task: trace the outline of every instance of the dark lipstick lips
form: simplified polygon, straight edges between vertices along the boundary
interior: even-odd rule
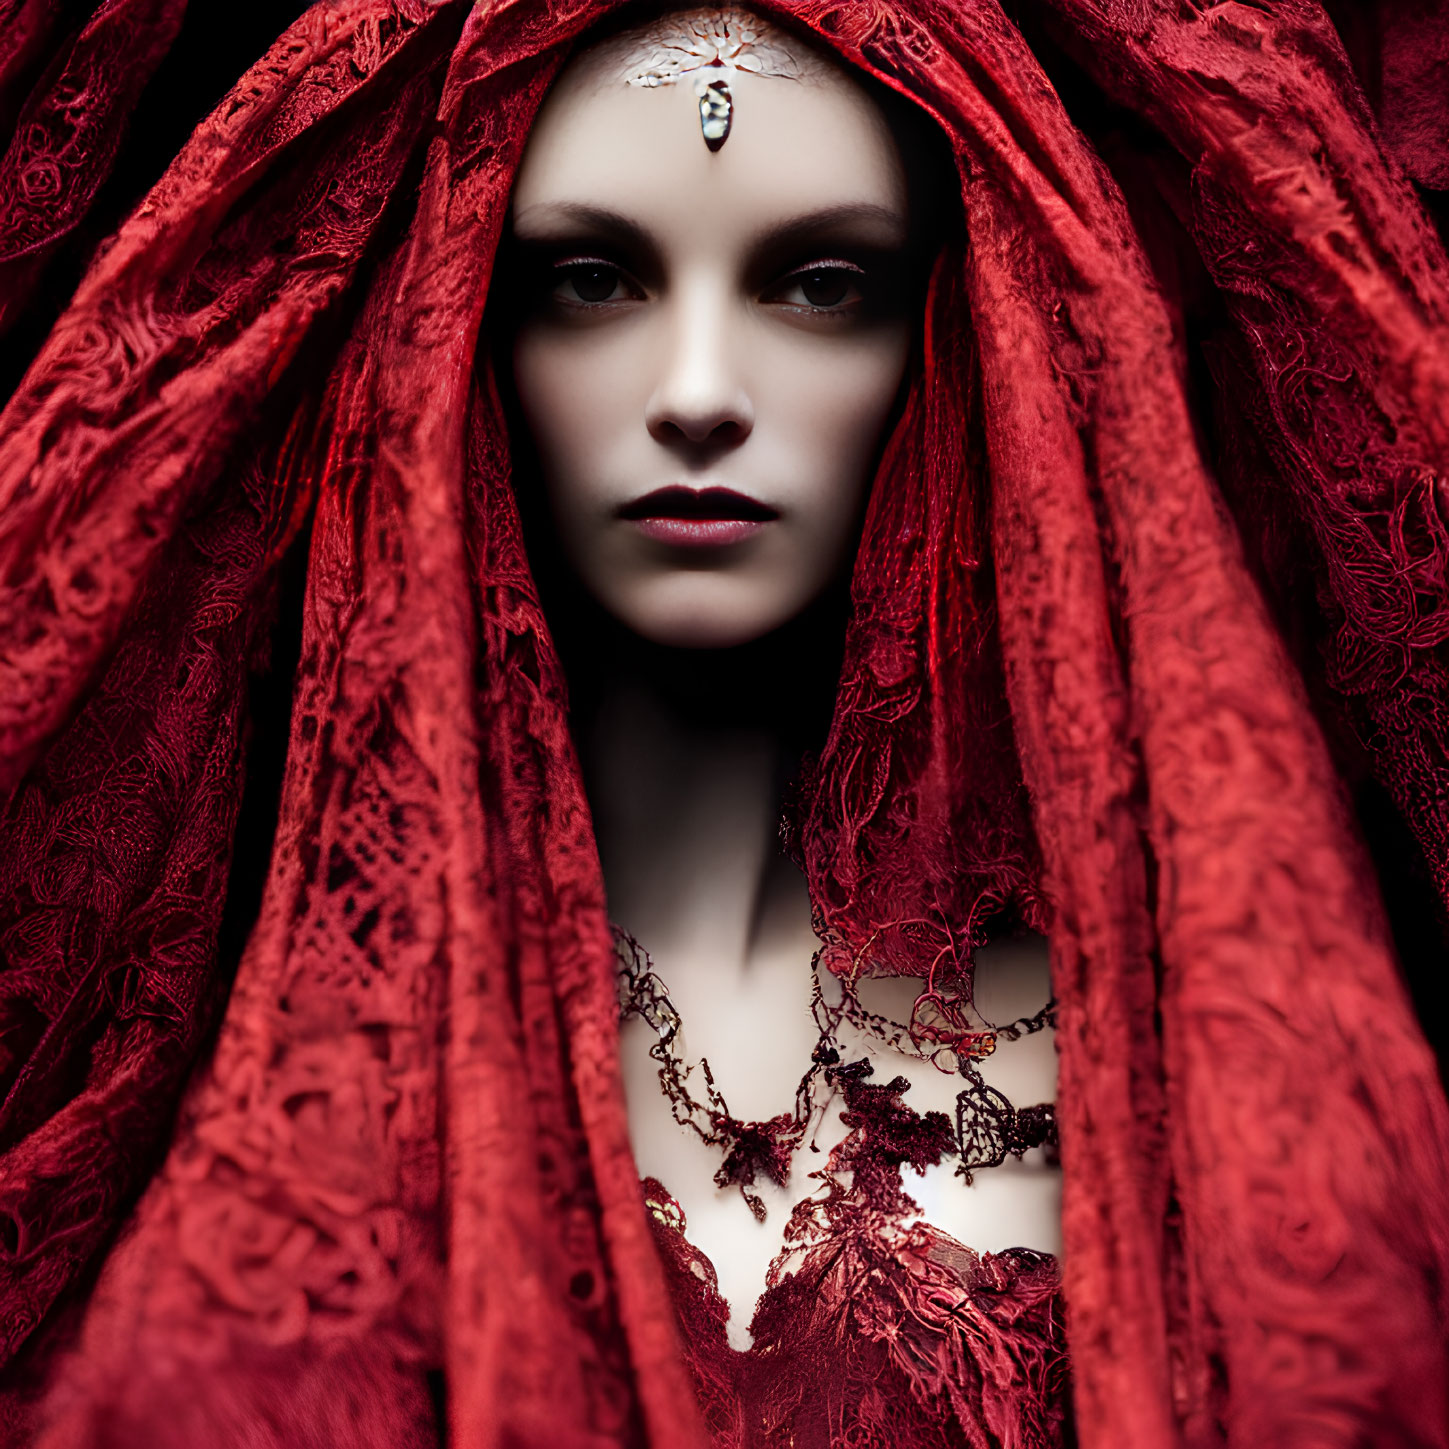
[[[696,490],[670,484],[621,507],[619,517],[635,524],[639,532],[654,542],[673,549],[717,551],[739,543],[763,530],[768,522],[778,517],[778,511],[733,490],[717,487]]]
[[[719,520],[768,521],[778,517],[778,511],[756,500],[727,488],[710,487],[695,491],[675,484],[653,491],[623,506],[618,513],[621,518],[633,521],[656,518],[671,518],[695,520]]]

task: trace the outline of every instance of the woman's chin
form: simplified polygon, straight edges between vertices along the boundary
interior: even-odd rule
[[[771,587],[759,575],[731,578],[703,571],[629,580],[584,576],[583,583],[595,602],[617,623],[642,640],[661,647],[692,650],[730,649],[753,643],[781,628],[807,609],[814,595],[798,586],[802,580],[791,580],[792,587]]]
[[[621,620],[632,632],[647,642],[666,648],[701,651],[730,649],[750,644],[772,632],[771,625],[765,624],[758,627],[743,627],[738,619],[701,617],[687,620],[650,620],[639,624],[627,619]]]
[[[682,603],[671,607],[634,607],[610,608],[606,600],[605,606],[618,622],[641,639],[661,647],[701,651],[729,649],[747,645],[771,633],[794,617],[798,609],[774,611],[760,609],[758,600],[732,602],[720,601],[690,605]]]

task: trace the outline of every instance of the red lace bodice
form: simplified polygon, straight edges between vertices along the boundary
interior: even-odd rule
[[[1049,1255],[1020,1248],[980,1255],[927,1223],[906,1223],[919,1209],[902,1188],[901,1165],[934,1165],[950,1143],[942,1113],[917,1114],[903,1103],[904,1078],[873,1086],[862,1076],[842,1082],[849,1136],[835,1149],[820,1176],[827,1190],[797,1205],[751,1322],[752,1348],[738,1352],[727,1341],[728,1310],[711,1261],[688,1241],[685,1214],[658,1179],[645,1180],[646,1199],[702,1406],[719,1449],[890,1449],[903,1443],[924,1449],[1059,1449],[1075,1441],[1068,1415],[1067,1368],[1057,1261]]]

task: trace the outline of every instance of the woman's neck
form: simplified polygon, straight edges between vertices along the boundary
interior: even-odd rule
[[[714,725],[680,712],[668,696],[638,679],[620,679],[605,691],[582,746],[611,914],[662,959],[703,959],[744,968],[770,933],[781,886],[781,866],[793,870],[780,856],[777,835],[783,750],[779,736],[766,728],[735,724]]]
[[[741,649],[683,652],[653,646],[605,625],[597,632],[587,667],[570,669],[574,724],[605,877],[610,914],[659,960],[742,977],[783,953],[797,955],[809,918],[803,878],[780,849],[779,824],[786,791],[806,749],[824,733],[839,652],[821,649],[825,621],[817,615]]]

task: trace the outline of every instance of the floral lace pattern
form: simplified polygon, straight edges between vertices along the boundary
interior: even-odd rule
[[[321,0],[245,75],[99,256],[0,418],[0,1327],[4,1439],[40,1449],[179,1449],[186,1445],[698,1447],[728,1400],[696,1386],[631,1156],[619,1073],[612,944],[560,669],[521,545],[503,417],[478,344],[494,252],[530,122],[571,42],[617,7],[608,0]],[[1379,140],[1320,5],[1048,0],[1065,45],[1192,168],[1188,217],[1252,367],[1224,407],[1261,444],[1263,508],[1228,512],[1189,398],[1182,345],[1119,190],[998,0],[770,0],[765,5],[930,110],[959,161],[964,238],[935,264],[922,351],[866,512],[835,718],[802,787],[790,845],[805,867],[832,969],[914,973],[943,1040],[992,923],[1035,922],[1052,935],[1066,1249],[1060,1270],[1077,1434],[1090,1449],[1446,1444],[1449,1121],[1437,1072],[1401,987],[1383,909],[1318,724],[1243,554],[1287,516],[1305,529],[1303,598],[1331,646],[1315,669],[1448,890],[1444,691],[1446,259]],[[791,1296],[813,1281],[853,1312],[850,1342],[898,1386],[878,1411],[864,1386],[850,1411],[869,1434],[944,1383],[896,1443],[1055,1434],[1055,1267],[1013,1260],[952,1269],[837,1196],[840,1258],[810,1222],[768,1306],[821,1346],[785,1393],[803,1433],[831,1434],[828,1331]],[[109,162],[66,137],[107,130],[133,98],[176,10],[111,0],[73,27],[69,7],[0,2],[0,108],[31,118],[0,175],[0,290],[23,287],[54,241],[30,200],[63,228]],[[290,545],[308,565],[287,764],[263,901],[233,983],[217,954],[248,728],[246,689]],[[836,1293],[866,1274],[887,1296]]]
[[[1055,1449],[1071,1441],[1059,1272],[1053,1257],[1023,1249],[980,1255],[924,1223],[906,1227],[903,1220],[920,1210],[900,1184],[902,1164],[924,1169],[956,1149],[942,1113],[915,1114],[904,1102],[905,1081],[871,1084],[869,1063],[856,1062],[835,1072],[851,1134],[835,1148],[819,1176],[826,1188],[797,1206],[750,1326],[754,1341],[748,1352],[735,1351],[725,1338],[728,1307],[718,1293],[713,1265],[688,1242],[684,1212],[656,1179],[645,1180],[646,1201],[670,1278],[689,1359],[719,1449],[780,1449],[808,1445],[890,1449],[894,1446]]]

